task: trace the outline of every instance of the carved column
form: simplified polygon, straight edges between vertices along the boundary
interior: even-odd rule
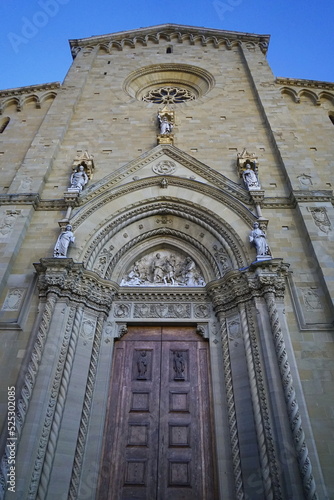
[[[316,488],[312,472],[312,468],[305,439],[304,430],[303,432],[300,413],[292,378],[283,335],[276,306],[275,296],[274,292],[267,290],[264,294],[268,310],[272,332],[282,383],[288,414],[288,416],[295,445],[300,473],[302,478],[304,492],[306,500],[316,500],[318,497],[316,493]]]
[[[89,372],[86,386],[85,395],[82,411],[79,431],[74,458],[69,491],[68,496],[68,500],[74,500],[78,498],[78,493],[82,468],[83,458],[87,437],[88,428],[90,417],[92,403],[92,399],[95,383],[97,371],[98,358],[101,344],[103,326],[106,318],[106,314],[101,312],[98,317],[89,366]]]
[[[206,286],[221,324],[224,354],[224,365],[232,447],[234,438],[234,428],[238,428],[239,444],[239,456],[233,451],[237,495],[243,488],[244,494],[250,491],[247,482],[247,472],[244,468],[242,453],[242,431],[240,410],[235,413],[236,389],[236,379],[234,374],[241,374],[233,366],[231,345],[227,343],[226,320],[237,307],[242,327],[244,347],[248,374],[249,392],[252,403],[255,424],[253,430],[250,424],[248,431],[256,434],[258,451],[260,459],[263,488],[263,499],[284,498],[292,495],[296,498],[305,498],[312,500],[317,498],[313,476],[295,391],[293,387],[292,379],[276,304],[276,297],[282,299],[284,295],[286,267],[279,259],[252,264],[246,272],[232,271],[219,280]],[[254,307],[258,308],[258,322],[254,321],[253,314]],[[238,469],[242,471],[243,485],[239,485]],[[287,411],[281,410],[285,400]],[[270,328],[273,341],[267,335]],[[275,369],[275,356],[278,360]]]
[[[30,360],[24,378],[20,396],[17,404],[16,423],[16,434],[17,442],[18,444],[25,421],[36,379],[45,344],[54,310],[57,300],[56,294],[51,292],[47,296],[43,312],[31,354]],[[7,485],[8,461],[8,451],[6,446],[4,455],[1,462],[0,481],[2,493],[4,495]]]
[[[22,498],[44,500],[48,497],[50,488],[54,489],[59,472],[59,465],[64,459],[59,447],[63,450],[67,437],[74,452],[76,448],[73,478],[80,477],[80,458],[83,454],[85,443],[85,433],[89,418],[91,396],[94,387],[103,323],[110,309],[114,293],[117,286],[100,278],[94,273],[85,270],[81,264],[74,263],[72,259],[52,259],[43,259],[35,266],[39,276],[39,289],[41,300],[45,304],[24,384],[19,407],[18,423],[22,428],[27,407],[31,398],[33,407],[27,421],[28,429],[18,433],[23,443],[19,450],[17,461],[19,468],[25,473],[20,478],[21,482],[18,486],[18,493]],[[37,428],[36,439],[33,443],[29,438],[29,429],[33,425]],[[78,377],[86,376],[87,380],[78,391],[77,384]],[[75,432],[67,431],[68,424],[73,421],[76,428]],[[68,485],[70,484],[71,468],[67,466]],[[73,464],[73,457],[69,454],[66,459]],[[80,337],[80,346],[78,355],[78,341]],[[74,371],[76,380],[72,381]]]
[[[261,463],[261,470],[264,487],[264,498],[268,500],[277,500],[282,498],[282,496],[277,475],[277,467],[275,454],[267,405],[267,400],[262,376],[261,363],[257,349],[257,344],[254,337],[251,342],[251,335],[255,336],[249,324],[249,316],[251,316],[250,308],[249,304],[239,304],[239,308],[245,345],[246,358],[250,384],[253,410],[256,428],[257,438]],[[271,480],[274,475],[275,481]]]

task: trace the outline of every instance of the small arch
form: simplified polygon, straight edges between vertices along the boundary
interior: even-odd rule
[[[302,89],[299,93],[300,101],[306,103],[312,103],[313,105],[317,105],[318,103],[318,97],[316,93],[312,91],[306,89]]]
[[[173,53],[173,46],[168,46],[166,50],[166,53],[169,54]]]
[[[295,90],[288,87],[284,87],[280,89],[281,95],[284,97],[288,96],[293,102],[298,103],[300,102],[300,98],[298,96],[296,91]]]
[[[330,112],[329,114],[329,118],[333,125],[334,125],[334,112]]]
[[[8,125],[10,121],[10,118],[8,117],[3,118],[0,122],[0,133],[3,133],[6,128]]]

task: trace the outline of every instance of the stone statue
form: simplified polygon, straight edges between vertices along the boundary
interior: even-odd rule
[[[250,243],[256,248],[257,253],[257,257],[271,257],[271,254],[270,249],[267,243],[265,233],[260,229],[259,224],[258,222],[254,222],[253,227],[253,229],[250,234],[249,239]]]
[[[69,223],[66,227],[65,231],[62,231],[59,236],[57,240],[56,244],[54,248],[54,257],[59,258],[66,258],[68,249],[70,243],[74,243],[75,239],[74,235],[72,231],[72,227]]]
[[[170,258],[166,258],[164,268],[165,273],[164,276],[164,283],[166,284],[171,283],[173,286],[175,283],[175,257],[171,254]]]
[[[163,261],[161,258],[160,253],[157,253],[154,259],[152,264],[153,274],[153,282],[156,283],[162,282],[164,277]]]
[[[247,167],[243,172],[243,179],[246,186],[248,190],[261,188],[260,187],[259,182],[254,170],[251,169],[249,163],[245,166]]]
[[[196,284],[196,265],[194,261],[189,257],[187,257],[185,262],[184,265],[184,275],[185,283],[189,286],[195,286]]]
[[[72,175],[71,176],[71,181],[70,179],[71,184],[70,188],[73,189],[77,189],[80,193],[84,187],[87,183],[88,181],[88,177],[84,169],[84,165],[80,165],[78,170],[74,171]]]
[[[159,114],[158,117],[160,125],[160,134],[164,135],[165,134],[171,134],[173,129],[173,124],[169,121],[167,116],[165,115],[161,117]]]

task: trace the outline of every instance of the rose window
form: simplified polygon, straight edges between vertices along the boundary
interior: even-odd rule
[[[195,95],[187,89],[184,89],[176,87],[162,87],[158,89],[151,90],[146,94],[141,99],[146,102],[150,102],[158,104],[175,104],[193,100],[195,99]]]

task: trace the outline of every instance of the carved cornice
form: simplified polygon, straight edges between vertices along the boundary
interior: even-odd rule
[[[333,202],[333,190],[296,190],[291,193],[291,198],[292,202],[296,203],[301,202]]]
[[[283,263],[281,259],[272,259],[267,261],[257,262],[250,265],[248,269],[243,271],[235,270],[226,273],[224,277],[214,282],[209,283],[206,288],[214,307],[217,312],[225,312],[234,308],[238,304],[247,302],[254,297],[262,297],[269,293],[273,293],[277,297],[283,297],[285,289],[285,281],[288,265]]]
[[[182,290],[178,289],[173,289],[169,287],[160,287],[159,289],[152,287],[134,287],[127,287],[119,290],[115,296],[115,300],[135,302],[162,302],[164,303],[169,302],[173,303],[194,302],[204,302],[208,300],[208,297],[204,287],[200,289],[188,287]]]
[[[43,92],[43,91],[59,89],[61,85],[60,82],[53,82],[51,83],[41,84],[29,86],[20,87],[16,88],[1,90],[0,93],[0,98],[15,96],[17,96],[27,94],[33,94],[37,92]]]
[[[36,210],[40,202],[40,198],[38,193],[29,193],[17,194],[13,194],[7,193],[9,194],[0,194],[0,205],[32,205]]]
[[[291,78],[277,77],[275,81],[278,85],[282,85],[302,87],[315,89],[328,90],[334,91],[334,83],[321,81],[312,80],[296,79]]]
[[[53,293],[60,297],[67,298],[72,301],[82,303],[95,310],[104,312],[108,312],[110,308],[113,296],[118,289],[118,285],[109,281],[104,280],[93,272],[85,270],[82,263],[75,263],[73,259],[65,258],[45,258],[34,264],[34,266],[38,274],[38,285],[40,296],[45,298],[49,293]]]
[[[147,46],[148,43],[159,44],[160,40],[169,41],[175,41],[179,43],[187,42],[191,45],[199,43],[203,46],[211,46],[215,49],[225,45],[228,50],[242,43],[250,43],[259,45],[262,52],[266,53],[268,48],[270,37],[269,35],[261,35],[238,32],[196,27],[174,24],[165,24],[161,25],[109,34],[101,36],[94,36],[89,38],[69,40],[70,47],[74,58],[79,49],[99,45],[110,51],[114,48],[121,51],[125,45],[135,49],[138,42],[142,46]]]

